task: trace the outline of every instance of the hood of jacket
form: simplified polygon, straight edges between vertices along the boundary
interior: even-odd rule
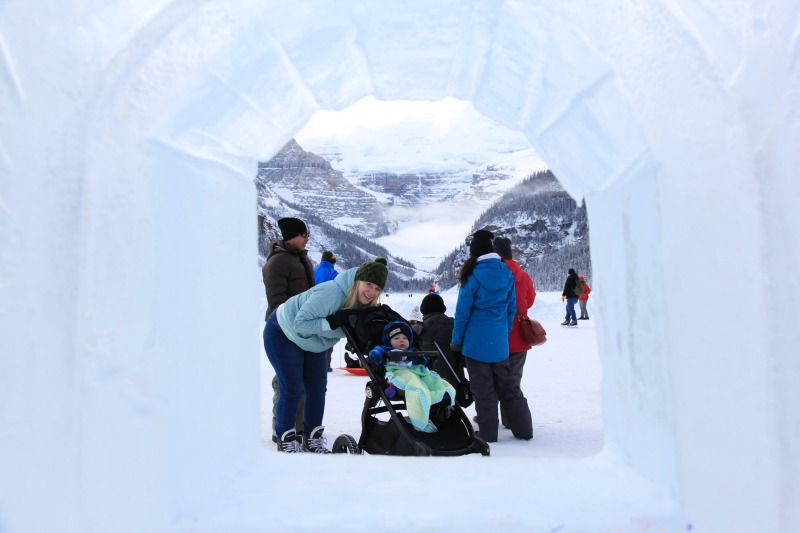
[[[505,290],[509,279],[501,273],[510,269],[498,257],[488,257],[480,260],[476,263],[472,274],[480,285],[491,291]]]

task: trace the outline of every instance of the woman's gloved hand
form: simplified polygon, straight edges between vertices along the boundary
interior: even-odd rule
[[[342,325],[349,324],[349,318],[353,310],[347,309],[341,309],[326,318],[332,330],[341,327]]]
[[[562,303],[566,302],[565,301],[565,297],[566,296],[562,295],[561,300]]]

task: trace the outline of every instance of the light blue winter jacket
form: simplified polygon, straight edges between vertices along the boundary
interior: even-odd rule
[[[340,274],[333,280],[315,286],[304,292],[290,298],[277,308],[276,312],[278,322],[282,330],[287,337],[305,351],[314,352],[324,352],[345,336],[341,328],[331,329],[326,317],[335,313],[342,305],[350,288],[353,284],[358,267],[354,267]]]
[[[480,257],[467,281],[459,288],[451,343],[461,346],[463,355],[482,362],[491,363],[502,361],[509,356],[508,336],[511,331],[516,310],[515,282],[512,273],[496,254],[492,253]]]

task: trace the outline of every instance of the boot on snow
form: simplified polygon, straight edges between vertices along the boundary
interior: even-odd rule
[[[317,426],[305,440],[304,445],[305,451],[316,453],[331,453],[331,451],[325,447],[327,440],[323,435],[324,426]]]
[[[278,440],[277,447],[278,451],[289,453],[299,453],[304,451],[301,444],[297,439],[296,431],[293,428],[283,433]]]

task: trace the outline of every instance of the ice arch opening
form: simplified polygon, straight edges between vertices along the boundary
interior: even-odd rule
[[[233,13],[223,2],[150,4],[119,2],[96,11],[51,1],[50,17],[73,23],[44,36],[29,31],[36,23],[20,1],[2,7],[2,132],[3,187],[4,303],[4,405],[12,398],[23,409],[3,411],[3,423],[16,436],[6,479],[26,479],[24,487],[3,484],[2,527],[18,529],[152,529],[275,524],[274,510],[302,511],[289,497],[273,492],[267,473],[281,469],[277,458],[258,455],[257,317],[252,182],[255,160],[271,156],[318,108],[342,109],[368,93],[383,99],[463,98],[492,119],[523,131],[573,195],[587,197],[596,283],[607,294],[600,350],[604,368],[604,413],[609,456],[603,464],[469,464],[481,479],[517,477],[534,500],[554,500],[544,481],[571,480],[561,496],[593,511],[573,521],[581,529],[633,529],[638,516],[675,527],[686,520],[708,528],[780,530],[798,522],[798,428],[791,409],[799,403],[789,378],[799,370],[790,355],[798,333],[782,334],[764,320],[765,300],[781,265],[798,265],[797,232],[783,229],[781,213],[795,229],[800,221],[787,208],[799,190],[791,175],[798,162],[787,142],[796,136],[797,60],[774,61],[774,49],[796,51],[797,8],[771,3],[745,13],[734,7],[656,3],[602,11],[589,3],[543,8],[514,2],[391,6],[321,3],[303,7],[246,3]],[[715,294],[715,306],[739,311],[709,333],[707,309],[689,304],[708,291],[708,271],[723,279],[749,279],[754,291]],[[491,503],[511,516],[510,526],[551,527],[570,511],[565,507],[526,522],[494,495]],[[369,477],[369,464],[331,462],[325,475]],[[478,508],[476,495],[445,496],[452,505]],[[610,479],[625,479],[625,495],[603,493]],[[18,208],[34,205],[42,207],[61,224]],[[436,462],[430,468],[458,480],[460,471]],[[54,82],[41,84],[40,64],[52,67]],[[50,515],[37,514],[34,501],[53,501]],[[465,523],[498,525],[489,513]],[[46,444],[53,431],[64,441],[56,451]],[[302,491],[302,475],[281,487]],[[233,487],[234,497],[219,499],[220,487]],[[734,209],[709,211],[709,206],[722,201]],[[301,473],[318,472],[308,463],[300,463]],[[44,305],[62,311],[54,320]],[[630,496],[644,486],[649,496]],[[749,338],[728,332],[755,331]]]

